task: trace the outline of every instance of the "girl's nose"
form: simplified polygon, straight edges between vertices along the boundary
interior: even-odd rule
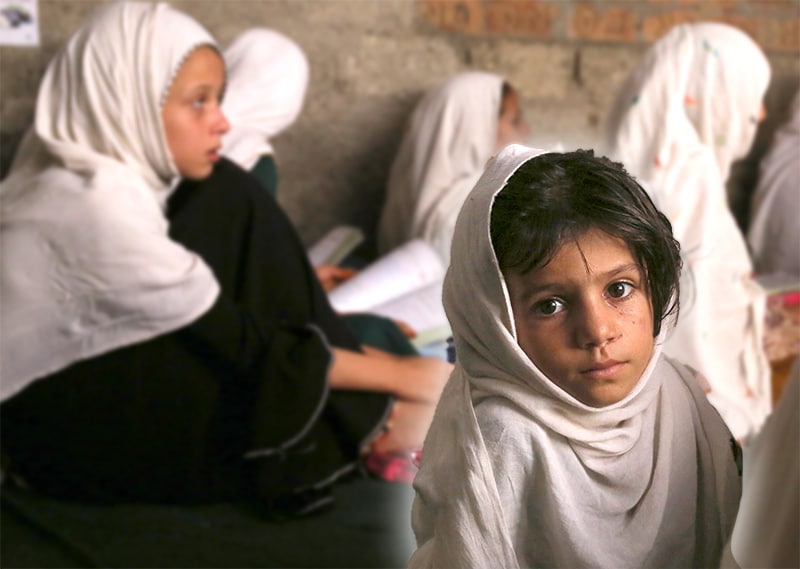
[[[217,114],[214,118],[212,123],[213,129],[215,134],[223,135],[230,130],[230,124],[227,118],[223,112],[221,106],[217,105],[216,110]]]
[[[582,348],[591,349],[597,347],[602,347],[616,339],[619,335],[617,315],[614,309],[601,301],[584,305],[582,310],[577,312],[576,335],[578,345]]]

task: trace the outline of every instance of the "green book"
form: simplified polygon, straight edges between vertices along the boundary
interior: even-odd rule
[[[307,252],[312,266],[317,266],[327,264],[337,265],[342,261],[359,245],[364,241],[364,233],[359,227],[344,225],[338,226],[329,231],[325,236],[314,244]]]

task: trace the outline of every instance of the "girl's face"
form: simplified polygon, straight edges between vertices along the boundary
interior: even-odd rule
[[[497,137],[495,153],[509,144],[520,143],[524,143],[527,139],[530,133],[529,127],[523,116],[517,91],[511,88],[503,98],[501,106],[501,112],[498,122]]]
[[[210,175],[219,156],[222,135],[229,130],[229,123],[221,111],[220,104],[225,85],[225,72],[224,63],[217,51],[210,47],[200,47],[192,52],[183,63],[170,88],[162,108],[162,116],[167,142],[173,159],[181,175],[190,179],[202,179]]]
[[[585,404],[594,407],[603,407],[620,401],[631,392],[651,359],[654,345],[652,308],[643,275],[624,241],[593,228],[580,236],[576,242],[566,242],[548,264],[524,274],[510,273],[505,275],[513,311],[519,345],[534,364],[546,374],[551,381]]]

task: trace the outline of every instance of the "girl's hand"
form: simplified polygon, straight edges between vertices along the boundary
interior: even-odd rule
[[[413,357],[405,359],[408,371],[404,381],[398,383],[394,391],[398,398],[407,400],[408,402],[427,403],[435,406],[453,369],[453,365],[443,360],[433,357]]]
[[[362,346],[363,353],[333,348],[334,357],[329,374],[330,386],[335,389],[349,389],[384,392],[393,394],[397,398],[411,402],[436,404],[453,368],[452,364],[438,358],[414,356],[398,356],[367,346]]]
[[[406,322],[398,320],[393,320],[394,323],[407,338],[414,338],[417,336],[417,332],[410,326]]]
[[[363,346],[364,353],[370,357],[380,358],[390,364],[392,369],[390,373],[385,373],[384,377],[391,383],[385,388],[399,399],[416,402],[436,404],[447,381],[453,369],[453,365],[443,360],[433,357],[411,356],[399,356],[368,346]]]
[[[336,265],[325,264],[315,267],[316,274],[324,290],[328,292],[337,286],[353,277],[358,271],[354,269],[340,267]]]
[[[394,405],[386,427],[386,431],[377,437],[370,447],[371,451],[382,453],[393,453],[406,452],[422,448],[425,437],[433,418],[435,405],[431,404],[399,400]]]

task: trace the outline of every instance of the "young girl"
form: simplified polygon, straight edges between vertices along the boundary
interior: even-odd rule
[[[733,162],[747,155],[764,114],[763,99],[770,81],[770,66],[760,47],[742,31],[723,23],[699,23],[676,26],[650,48],[621,89],[608,120],[609,155],[623,163],[642,184],[671,223],[683,255],[682,317],[664,344],[665,353],[683,360],[704,375],[710,388],[708,396],[736,437],[743,441],[758,430],[771,410],[772,394],[769,365],[764,348],[766,293],[752,278],[753,268],[744,238],[729,207],[726,186]]]
[[[675,301],[680,268],[679,253],[668,223],[632,178],[616,165],[586,152],[551,154],[511,145],[492,160],[464,205],[456,225],[451,263],[445,280],[444,302],[455,335],[458,363],[444,391],[424,445],[412,518],[418,545],[410,567],[715,567],[735,517],[741,487],[730,433],[705,398],[692,370],[660,354],[669,315],[678,310]]]
[[[530,131],[523,117],[517,91],[499,75],[473,71],[458,74],[431,89],[421,99],[410,118],[389,176],[386,198],[378,229],[378,249],[383,254],[415,238],[422,238],[432,245],[447,265],[455,218],[465,198],[479,177],[486,162],[494,152],[511,143],[524,141]]]
[[[248,171],[275,197],[279,186],[278,171],[271,139],[283,132],[297,119],[302,107],[309,79],[309,63],[301,47],[290,38],[274,30],[263,28],[251,28],[239,34],[223,52],[228,74],[223,111],[232,126],[223,138],[221,154]],[[360,343],[399,355],[415,355],[417,352],[401,328],[392,320],[369,314],[349,314],[342,317],[346,325]],[[322,264],[313,268],[324,290],[329,291],[350,278],[357,272],[353,269],[331,264]]]
[[[386,450],[417,447],[450,366],[436,359],[395,357],[359,347],[330,307],[287,219],[252,177],[218,155],[229,122],[219,108],[225,85],[225,66],[212,37],[196,21],[164,4],[123,2],[108,5],[81,28],[49,65],[38,94],[35,123],[0,189],[3,254],[0,258],[2,449],[12,475],[40,493],[81,501],[180,503],[259,498],[268,507],[297,515],[329,502],[331,484],[356,468],[360,457],[372,442]],[[172,193],[182,176],[190,182]]]
[[[278,135],[295,122],[303,106],[309,79],[309,64],[304,52],[292,39],[276,31],[264,28],[252,28],[238,35],[224,51],[224,57],[228,73],[228,81],[223,110],[232,127],[223,139],[222,154],[256,176],[273,196],[277,194],[278,176],[271,139]]]

